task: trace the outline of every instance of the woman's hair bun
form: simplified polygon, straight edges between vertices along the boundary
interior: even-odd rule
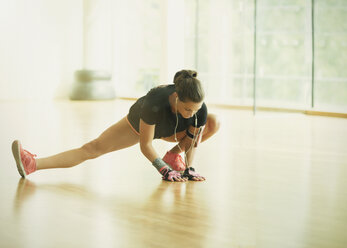
[[[197,72],[192,70],[183,70],[183,72],[186,78],[188,77],[192,77],[196,78],[197,76]]]
[[[174,82],[176,91],[180,100],[183,101],[189,100],[195,102],[200,102],[203,100],[204,96],[204,92],[201,85],[200,81],[197,78],[197,72],[193,70],[181,70],[176,73],[174,77]]]
[[[197,72],[192,70],[183,70],[179,71],[175,74],[174,79],[174,83],[176,83],[176,79],[180,77],[188,79],[189,78],[196,78],[197,76]]]

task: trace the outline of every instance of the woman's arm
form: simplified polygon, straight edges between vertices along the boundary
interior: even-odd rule
[[[187,143],[185,150],[186,154],[186,158],[187,165],[186,163],[187,168],[185,171],[183,176],[188,178],[189,180],[200,181],[204,181],[205,177],[202,176],[197,173],[196,173],[194,168],[192,168],[193,158],[194,160],[195,151],[197,146],[201,140],[202,134],[204,127],[204,126],[200,128],[193,127],[195,126],[190,126],[188,130],[189,134],[186,135]]]
[[[155,129],[155,125],[151,125],[147,124],[141,119],[140,120],[140,125],[139,129],[140,133],[140,148],[142,152],[151,162],[153,166],[157,169],[159,173],[163,175],[163,179],[170,181],[185,181],[188,179],[182,178],[180,173],[176,171],[173,171],[171,167],[164,162],[158,155],[154,149],[152,145]]]
[[[187,131],[188,131],[187,134],[185,142],[185,151],[187,158],[187,167],[192,166],[193,161],[194,157],[195,149],[197,146],[199,138],[200,140],[200,135],[199,131],[201,131],[200,128],[197,128],[193,126],[190,126]]]
[[[150,160],[150,161],[152,164],[154,160],[159,157],[152,145],[155,129],[155,125],[151,125],[147,124],[141,119],[140,120],[140,125],[139,129],[140,135],[140,145],[141,151],[145,156],[146,158]]]

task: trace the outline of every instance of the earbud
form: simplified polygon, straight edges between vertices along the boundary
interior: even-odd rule
[[[177,114],[177,109],[178,97],[176,95],[176,100],[175,104],[176,108],[176,112]]]

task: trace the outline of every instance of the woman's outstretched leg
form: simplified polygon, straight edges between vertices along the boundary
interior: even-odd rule
[[[65,168],[72,167],[81,163],[89,159],[96,158],[104,154],[114,151],[129,147],[138,143],[139,141],[139,136],[135,134],[127,122],[126,117],[125,117],[118,122],[110,127],[106,130],[97,138],[79,148],[60,153],[59,154],[44,158],[36,159],[36,170],[55,168]]]
[[[79,148],[71,150],[52,156],[45,158],[37,159],[37,170],[43,169],[56,168],[65,168],[74,166],[79,164],[89,159],[93,159],[98,157],[104,154],[125,148],[129,147],[138,143],[139,141],[139,136],[135,134],[127,122],[126,117],[125,117],[118,122],[107,129],[97,138]]]

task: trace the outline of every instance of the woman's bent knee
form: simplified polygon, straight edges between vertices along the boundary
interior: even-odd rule
[[[84,152],[86,156],[87,159],[93,159],[98,157],[102,155],[103,155],[103,150],[102,152],[101,147],[98,140],[94,140],[82,146],[81,148]]]
[[[213,114],[209,114],[208,117],[208,121],[207,125],[208,125],[209,132],[214,133],[215,133],[219,130],[220,126],[220,122],[217,116]]]

